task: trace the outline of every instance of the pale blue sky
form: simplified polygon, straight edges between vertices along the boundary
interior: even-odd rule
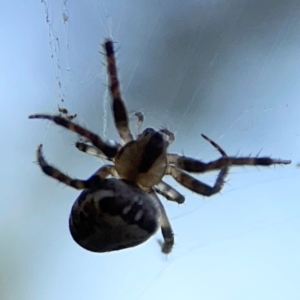
[[[0,7],[1,66],[0,89],[2,114],[0,129],[2,137],[0,178],[2,183],[0,219],[0,300],[155,299],[237,299],[300,299],[300,236],[300,169],[295,168],[300,159],[300,4],[299,0],[179,1],[67,1],[47,1],[50,18],[46,23],[45,4],[40,1],[3,1]],[[45,156],[51,162],[74,177],[86,178],[102,165],[101,160],[80,153],[73,147],[77,137],[44,121],[26,119],[29,114],[39,112],[55,113],[62,96],[70,112],[78,114],[77,121],[100,134],[114,139],[118,138],[112,123],[106,92],[106,75],[100,45],[108,35],[117,42],[117,56],[123,90],[129,112],[142,111],[146,117],[145,126],[166,126],[176,134],[176,140],[169,150],[208,161],[218,157],[218,153],[200,137],[203,132],[221,145],[229,155],[256,153],[293,160],[291,166],[264,168],[238,168],[230,170],[228,181],[221,194],[205,199],[186,190],[170,179],[170,183],[186,196],[186,203],[180,206],[162,199],[176,235],[174,251],[167,257],[162,255],[156,240],[161,238],[160,232],[140,247],[108,254],[94,254],[80,248],[72,239],[68,230],[68,216],[73,203],[79,193],[43,175],[34,161],[37,144],[43,143]],[[215,180],[216,173],[198,177],[209,183]],[[65,26],[61,16],[66,9],[70,19]],[[53,30],[57,39],[50,37]]]

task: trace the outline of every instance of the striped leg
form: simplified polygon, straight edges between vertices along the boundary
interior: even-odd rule
[[[67,185],[77,189],[86,189],[97,188],[97,187],[101,181],[110,175],[118,177],[118,175],[113,165],[105,165],[100,168],[96,173],[92,175],[89,179],[85,180],[74,179],[70,177],[54,167],[48,164],[43,155],[42,150],[42,145],[39,145],[37,152],[37,157],[38,163],[44,173],[53,178]]]
[[[125,105],[121,97],[120,88],[117,71],[116,64],[113,42],[110,40],[105,40],[104,47],[105,51],[107,60],[107,68],[109,80],[109,86],[112,99],[113,103],[112,102],[112,107],[115,124],[118,131],[123,144],[127,143],[133,139],[132,135],[130,131],[129,126],[128,116]]]
[[[211,196],[219,192],[222,188],[224,184],[226,176],[227,176],[229,168],[227,164],[223,164],[220,169],[221,169],[215,183],[212,187],[194,178],[188,174],[177,167],[172,165],[169,165],[166,173],[173,176],[175,180],[187,188],[199,194],[206,196]],[[201,136],[211,143],[221,154],[223,158],[227,158],[227,156],[223,149],[221,148],[214,142],[204,135]]]
[[[182,195],[175,189],[171,186],[166,183],[167,182],[162,181],[155,187],[155,191],[164,197],[168,200],[176,202],[179,204],[180,204],[184,203],[185,199],[186,198]]]
[[[99,149],[93,146],[89,145],[85,143],[80,142],[76,142],[75,147],[76,145],[76,148],[83,152],[93,156],[100,157],[98,158],[109,160],[109,158]]]
[[[196,159],[175,154],[168,154],[168,159],[170,164],[172,164],[177,167],[188,172],[200,173],[215,170],[221,169],[224,165],[233,166],[267,166],[279,164],[290,164],[291,162],[290,160],[274,159],[267,157],[230,157],[224,156],[214,161],[206,163]],[[203,134],[202,137],[206,138]]]
[[[214,185],[210,186],[196,179],[178,168],[173,166],[169,166],[167,172],[170,175],[179,183],[185,187],[195,192],[204,196],[211,196],[219,192],[222,188],[224,184],[226,176],[228,172],[228,168],[224,165],[219,174]]]
[[[70,130],[88,139],[92,144],[103,152],[107,157],[111,158],[115,156],[118,150],[118,147],[105,143],[99,136],[88,130],[84,128],[79,125],[72,122],[60,116],[55,116],[44,114],[35,114],[28,117],[31,119],[45,119],[50,120],[57,124]]]
[[[169,221],[163,205],[162,204],[159,199],[155,192],[154,191],[150,193],[157,201],[157,204],[158,202],[160,208],[161,214],[160,224],[164,242],[159,241],[159,243],[161,247],[163,253],[168,254],[171,252],[174,244],[174,236],[173,231],[171,227],[171,225]]]
[[[93,156],[99,157],[99,158],[108,160],[112,161],[113,159],[108,157],[99,149],[91,145],[84,143],[80,142],[76,142],[75,147],[76,145],[76,148],[83,152]],[[120,145],[116,145],[119,147],[120,147]]]

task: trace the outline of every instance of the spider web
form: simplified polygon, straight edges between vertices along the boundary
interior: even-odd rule
[[[60,4],[60,9],[57,2],[52,3],[52,1],[46,0],[41,0],[42,4],[44,5],[45,13],[45,21],[48,27],[49,45],[55,80],[56,100],[58,102],[57,105],[61,105],[65,102],[68,80],[69,82],[68,74],[70,71],[69,46],[69,14],[67,6],[67,0],[63,0]],[[57,11],[60,11],[60,14],[57,14]],[[63,34],[63,38],[60,36]]]
[[[150,126],[157,128],[165,126],[176,134],[176,140],[170,150],[208,161],[217,158],[218,154],[199,135],[204,133],[221,145],[231,155],[252,153],[284,158],[298,159],[293,149],[299,149],[296,91],[299,81],[296,71],[298,64],[296,59],[287,60],[283,57],[296,57],[298,46],[293,28],[298,28],[297,1],[273,4],[266,1],[255,1],[251,5],[244,1],[214,1],[205,2],[189,1],[184,5],[179,1],[152,1],[148,3],[133,2],[89,1],[89,4],[50,1],[44,0],[45,16],[49,36],[50,56],[53,65],[54,95],[50,108],[56,112],[59,105],[78,115],[76,121],[108,138],[118,140],[112,121],[106,83],[106,71],[101,46],[104,38],[109,36],[116,42],[118,65],[124,98],[131,116],[137,111],[143,112],[146,118],[143,128]],[[300,276],[283,253],[288,252],[292,260],[297,257],[292,248],[299,244],[295,228],[299,228],[298,203],[293,192],[300,176],[290,168],[243,168],[231,170],[223,193],[207,200],[182,188],[171,180],[167,181],[186,196],[186,203],[181,206],[162,200],[175,232],[176,246],[169,257],[163,257],[155,240],[160,237],[160,233],[146,243],[137,248],[110,254],[96,255],[83,251],[70,240],[66,225],[62,234],[62,224],[66,224],[68,212],[78,192],[62,189],[61,199],[55,201],[60,217],[49,236],[59,241],[52,244],[44,240],[45,253],[40,257],[52,257],[46,261],[39,260],[41,268],[31,283],[36,286],[35,299],[66,299],[72,293],[73,299],[152,299],[181,298],[196,299],[240,299],[254,274],[264,282],[266,289],[279,282],[285,287],[276,292],[286,291],[288,284],[279,271],[293,283],[289,290],[296,291],[296,280]],[[47,146],[47,158],[74,176],[88,177],[102,162],[79,153],[70,146],[74,139],[70,134],[53,128],[53,136],[47,128],[47,136],[43,142],[48,143],[68,141],[64,144],[66,149]],[[196,177],[211,184],[215,181],[216,173]],[[274,262],[285,261],[288,268]],[[267,293],[270,299],[273,293],[268,289]],[[54,183],[52,189],[61,189]],[[217,283],[219,290],[212,289]],[[53,287],[47,287],[50,280]],[[261,285],[258,290],[265,291]],[[256,293],[255,298],[262,299]],[[256,251],[262,262],[255,255]]]

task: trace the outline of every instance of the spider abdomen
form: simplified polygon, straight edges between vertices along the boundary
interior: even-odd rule
[[[79,245],[88,250],[95,252],[105,252],[118,250],[135,246],[141,244],[152,236],[158,230],[161,214],[160,210],[155,198],[138,188],[128,184],[118,179],[110,178],[103,181],[98,189],[85,190],[79,195],[72,208],[69,221],[70,231],[73,238]]]

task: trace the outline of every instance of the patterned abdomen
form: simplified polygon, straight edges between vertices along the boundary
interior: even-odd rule
[[[79,195],[72,208],[69,220],[70,231],[73,238],[79,245],[88,250],[95,252],[103,252],[119,250],[141,244],[152,236],[158,229],[161,215],[158,203],[155,198],[139,189],[118,179],[112,178],[103,180],[99,188],[90,190],[85,190]]]

